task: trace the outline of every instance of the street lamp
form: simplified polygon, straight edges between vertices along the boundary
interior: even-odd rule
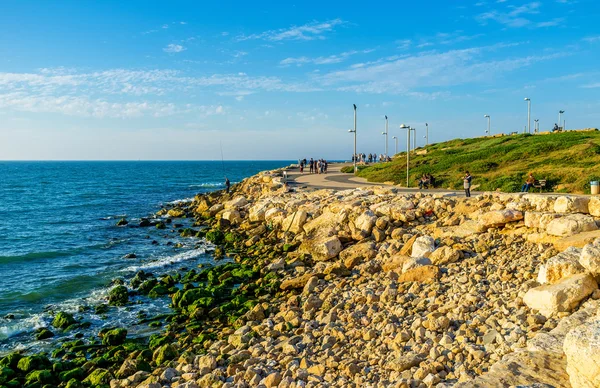
[[[353,104],[354,112],[354,129],[348,130],[349,133],[354,133],[354,152],[353,157],[354,173],[358,172],[357,171],[357,108],[355,104]]]
[[[534,133],[539,133],[539,119],[535,119],[534,122],[535,122],[534,127]]]
[[[398,137],[394,136],[393,135],[393,140],[395,140],[395,154],[399,153],[398,152]]]
[[[530,122],[531,104],[531,99],[529,98],[525,98],[524,101],[527,101],[528,105],[528,119],[527,132],[530,133]]]
[[[385,119],[385,132],[382,132],[382,135],[385,135],[385,156],[388,156],[388,118],[386,114]]]
[[[426,141],[426,146],[428,146],[428,123],[425,123],[426,127],[426,133],[425,137]]]
[[[564,110],[559,110],[558,124],[560,127],[561,123],[561,118],[562,114],[566,113],[565,112]],[[565,129],[563,125],[563,130]]]
[[[488,136],[491,136],[491,119],[490,115],[486,115],[488,114],[484,115],[484,118],[487,118],[488,124],[486,134],[487,132]]]
[[[407,164],[406,169],[407,167],[406,178],[406,183],[407,189],[409,186],[409,173],[410,153],[410,131],[414,129],[404,124],[400,124],[400,129],[406,129],[407,131]]]

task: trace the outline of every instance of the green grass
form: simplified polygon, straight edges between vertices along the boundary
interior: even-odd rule
[[[506,192],[519,191],[528,173],[532,172],[536,179],[548,179],[548,191],[556,191],[576,193],[589,193],[589,181],[600,180],[600,132],[596,131],[572,131],[561,133],[534,135],[525,134],[508,136],[465,139],[458,139],[426,146],[427,153],[422,155],[411,154],[410,163],[410,178],[411,186],[416,186],[420,177],[426,173],[430,173],[436,178],[436,187],[455,189],[462,189],[462,177],[467,169],[473,177],[472,185],[478,185],[478,190],[500,190]],[[400,153],[395,156],[392,162],[375,164],[358,170],[358,175],[374,182],[392,181],[398,184],[406,185],[406,153]],[[350,167],[347,172],[353,172]],[[420,147],[417,151],[425,150]]]

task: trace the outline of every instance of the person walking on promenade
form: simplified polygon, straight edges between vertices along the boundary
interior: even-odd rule
[[[226,193],[229,193],[230,189],[230,182],[228,178],[226,176],[225,179],[225,183],[226,189]]]
[[[467,197],[471,197],[471,195],[470,191],[472,178],[469,172],[470,171],[466,171],[463,180],[464,188],[466,196]]]
[[[522,187],[521,192],[528,192],[531,186],[533,186],[535,182],[535,179],[531,172],[530,174],[529,172],[528,179],[527,177],[526,181]]]
[[[314,165],[312,157],[309,162],[309,170],[310,174],[312,174],[314,170]]]

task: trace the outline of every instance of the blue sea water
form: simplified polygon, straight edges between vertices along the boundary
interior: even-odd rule
[[[129,279],[138,269],[162,271],[183,266],[191,268],[202,262],[212,262],[209,246],[196,238],[185,238],[153,228],[137,228],[140,219],[156,212],[167,202],[192,199],[195,194],[223,189],[224,173],[234,183],[261,171],[291,164],[285,161],[246,161],[124,162],[0,162],[0,353],[17,348],[38,348],[52,341],[33,341],[34,328],[49,326],[53,311],[71,311],[81,319],[92,323],[92,330],[117,324],[132,325],[141,310],[149,315],[166,311],[166,302],[148,300],[143,304],[110,310],[109,316],[97,316],[86,311],[86,306],[93,306],[104,299],[112,279],[119,278]],[[116,227],[116,221],[125,216],[130,223],[127,227]],[[135,259],[123,258],[130,253],[135,253]]]

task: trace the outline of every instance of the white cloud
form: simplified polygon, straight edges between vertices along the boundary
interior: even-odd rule
[[[300,66],[304,64],[326,65],[330,64],[334,64],[343,62],[353,55],[360,54],[365,54],[370,53],[374,51],[372,48],[367,50],[362,50],[358,51],[354,50],[345,52],[338,54],[327,56],[323,56],[311,58],[305,56],[293,58],[291,57],[280,61],[280,65],[284,66],[295,65]]]
[[[179,53],[186,50],[186,49],[184,46],[176,44],[170,44],[163,48],[164,53],[165,52],[170,53]]]
[[[540,28],[547,27],[555,27],[561,25],[564,21],[566,19],[562,18],[555,18],[553,19],[548,21],[536,23],[536,27]]]
[[[600,82],[596,82],[598,83],[593,83],[580,86],[583,88],[600,88]]]
[[[567,54],[553,54],[487,61],[482,59],[483,53],[500,48],[507,45],[496,45],[486,47],[478,47],[460,50],[453,50],[441,53],[433,52],[425,53],[393,60],[377,62],[373,64],[350,68],[345,70],[331,72],[315,79],[325,88],[334,88],[338,90],[371,93],[399,93],[414,92],[417,88],[445,87],[489,80],[501,74],[539,62],[561,57]]]
[[[274,30],[270,30],[255,34],[247,35],[241,35],[237,37],[237,41],[251,40],[258,39],[270,41],[297,40],[309,40],[324,39],[323,35],[324,33],[333,31],[334,27],[345,23],[340,19],[334,19],[323,22],[316,21],[299,26],[294,26],[287,28]]]
[[[583,38],[583,41],[590,43],[600,42],[600,36],[589,36],[591,37],[587,37]]]
[[[395,42],[398,48],[398,49],[405,50],[409,48],[411,46],[412,42],[410,39],[405,39],[401,40],[398,40]]]
[[[520,6],[510,6],[504,11],[494,10],[483,13],[476,16],[476,20],[483,24],[487,24],[488,21],[492,20],[509,27],[513,27],[515,28],[527,26],[531,24],[531,20],[524,16],[529,15],[538,14],[541,6],[540,2],[537,1],[524,4]]]

